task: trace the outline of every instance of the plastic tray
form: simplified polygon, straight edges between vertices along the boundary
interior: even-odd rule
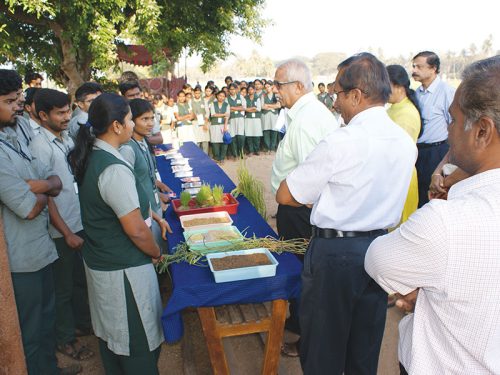
[[[218,227],[201,229],[185,231],[183,234],[186,242],[189,246],[190,250],[197,251],[203,254],[215,251],[217,251],[217,248],[230,245],[235,242],[239,242],[243,240],[243,236],[236,226],[219,226]],[[228,240],[219,240],[210,242],[204,241],[199,241],[193,242],[191,239],[193,235],[200,234],[204,234],[214,230],[231,231],[237,233],[239,237],[234,239]]]
[[[224,200],[226,204],[221,206],[205,207],[196,207],[196,202],[194,198],[190,200],[190,208],[182,210],[180,207],[181,206],[180,199],[176,199],[172,200],[172,204],[174,211],[177,215],[179,217],[183,215],[188,215],[202,213],[212,212],[225,211],[232,215],[236,214],[238,210],[239,202],[229,193],[224,193]]]
[[[206,256],[211,270],[214,276],[215,282],[218,283],[267,277],[275,276],[278,262],[268,249],[264,248],[255,248],[257,249],[240,250],[225,252],[220,252],[208,254]],[[267,255],[272,264],[259,266],[247,267],[216,271],[213,268],[211,260],[215,258],[220,258],[232,255],[238,255],[253,254],[255,253],[263,253]]]
[[[181,225],[184,230],[189,231],[200,229],[204,229],[213,228],[224,226],[231,226],[233,222],[229,214],[225,211],[219,211],[221,212],[204,213],[200,214],[184,215],[180,218]],[[207,224],[195,226],[186,227],[185,222],[193,219],[197,219],[200,218],[225,218],[229,221],[226,223],[219,223]]]

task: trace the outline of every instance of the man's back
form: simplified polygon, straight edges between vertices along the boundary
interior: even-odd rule
[[[400,359],[409,373],[422,374],[454,373],[479,374],[500,373],[500,362],[498,354],[500,347],[500,268],[500,253],[498,249],[500,238],[498,227],[500,220],[500,169],[493,169],[466,179],[451,188],[447,200],[433,200],[415,213],[399,230],[374,242],[368,252],[365,265],[369,274],[378,273],[375,280],[387,289],[396,290],[404,294],[420,286],[415,313],[407,316],[400,322]],[[392,264],[397,264],[397,270],[379,273],[376,269]],[[383,240],[383,246],[377,246],[377,242]]]

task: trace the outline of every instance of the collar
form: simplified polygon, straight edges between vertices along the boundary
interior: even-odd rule
[[[13,145],[17,144],[16,143],[15,141],[17,138],[17,133],[14,127],[9,126],[5,126],[1,132],[0,130],[0,139],[4,139],[3,140],[8,142]]]
[[[29,121],[30,125],[33,130],[35,130],[42,127],[41,126],[41,125],[37,123],[37,122],[30,118]]]
[[[437,87],[441,81],[440,77],[438,76],[436,76],[436,77],[431,84],[427,89],[424,89],[422,85],[416,89],[423,93],[428,92],[433,93],[436,91]]]
[[[500,182],[500,168],[496,168],[472,176],[468,178],[458,182],[451,187],[448,194],[448,200],[459,198],[488,185],[498,185]]]
[[[94,147],[102,150],[107,152],[111,154],[120,160],[124,162],[129,166],[132,168],[132,167],[122,156],[117,149],[116,149],[112,146],[106,142],[100,139],[96,138],[94,142]]]
[[[303,107],[308,103],[313,101],[317,101],[317,99],[312,91],[306,94],[305,94],[299,98],[289,110],[287,114],[289,116],[290,120],[293,120],[302,107]]]
[[[375,106],[362,111],[353,117],[347,126],[350,127],[362,124],[366,122],[372,122],[374,117],[384,116],[383,115],[387,116],[387,114],[386,110],[384,106]],[[370,121],[364,121],[368,119]]]

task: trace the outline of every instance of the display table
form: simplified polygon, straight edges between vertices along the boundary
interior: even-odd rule
[[[274,254],[279,264],[276,272],[276,276],[265,278],[222,283],[215,283],[213,276],[208,266],[194,266],[187,263],[172,264],[169,269],[173,284],[173,290],[162,316],[163,329],[166,341],[170,343],[180,340],[183,335],[183,324],[181,314],[182,310],[188,307],[210,307],[231,304],[237,304],[258,303],[267,301],[286,300],[299,297],[300,291],[300,276],[302,265],[293,254],[285,253],[280,255]],[[199,176],[204,183],[223,185],[225,192],[230,192],[235,186],[222,169],[192,142],[187,142],[180,149],[181,154],[188,159],[193,170],[194,176]],[[234,225],[247,236],[255,235],[259,237],[270,236],[277,236],[272,229],[245,197],[238,197],[239,206],[237,215],[231,215]],[[183,240],[181,224],[171,206],[165,212],[165,217],[174,232],[168,235],[168,252],[172,253],[176,245]],[[163,156],[158,156],[157,161],[158,169],[163,181],[179,195],[181,191],[181,182],[171,171],[170,160],[166,160]],[[278,339],[278,349],[281,340],[284,318],[283,311],[279,306],[287,306],[283,301],[272,306],[277,306],[276,313],[281,321],[272,323],[275,327],[281,326],[279,338],[273,333],[274,340]],[[208,324],[211,314],[210,310],[200,309],[200,319]],[[279,349],[276,355],[273,351],[272,356],[279,356]]]

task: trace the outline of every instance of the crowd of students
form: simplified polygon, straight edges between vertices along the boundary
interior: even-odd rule
[[[286,119],[283,112],[281,120],[279,114],[282,106],[276,95],[273,81],[264,79],[256,79],[252,82],[234,80],[229,75],[225,80],[225,86],[220,89],[212,81],[208,81],[204,89],[198,84],[194,88],[189,84],[185,84],[182,90],[177,93],[176,99],[159,94],[148,97],[152,100],[159,122],[162,127],[163,138],[167,140],[178,138],[180,142],[192,141],[197,143],[206,153],[210,153],[216,161],[222,162],[227,158],[234,158],[257,155],[261,152],[271,153],[275,151],[286,129]],[[318,86],[318,99],[333,112],[333,95],[332,91],[333,84],[328,84],[329,91],[325,93],[325,85],[321,82]],[[224,137],[224,133],[228,133],[230,137]]]

